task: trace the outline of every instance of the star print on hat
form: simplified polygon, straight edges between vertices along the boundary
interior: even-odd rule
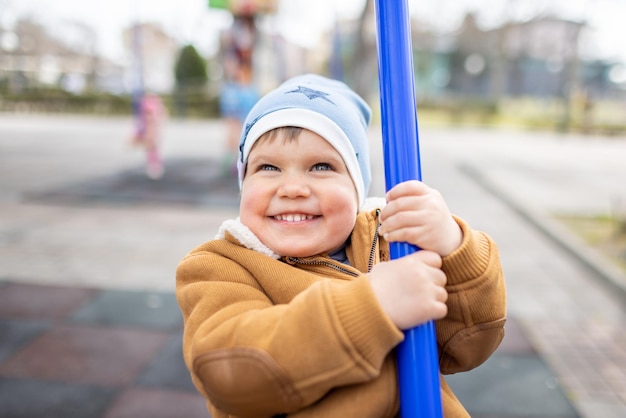
[[[301,93],[308,97],[310,99],[322,98],[324,100],[328,101],[332,103],[327,97],[329,94],[318,90],[314,90],[306,87],[301,86],[297,86],[299,87],[295,90],[287,92],[288,93]]]

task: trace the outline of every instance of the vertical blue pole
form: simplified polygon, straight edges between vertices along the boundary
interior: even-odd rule
[[[339,28],[339,24],[336,19],[335,22],[333,32],[333,37],[332,50],[330,60],[330,73],[332,78],[339,80],[343,80],[344,78],[343,66],[342,45],[342,36]]]
[[[413,67],[411,35],[407,0],[376,0],[379,78],[383,143],[386,185],[387,191],[399,183],[410,180],[421,180],[418,129]],[[435,329],[433,320],[405,332],[405,339],[398,348],[398,366],[400,397],[400,411],[403,418],[439,418],[443,416]],[[407,243],[390,243],[391,259],[399,258],[414,252],[419,248]]]

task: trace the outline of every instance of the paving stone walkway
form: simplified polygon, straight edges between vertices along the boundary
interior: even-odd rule
[[[0,286],[0,333],[3,342],[0,348],[0,417],[43,417],[52,418],[81,417],[165,417],[207,417],[204,399],[195,391],[181,357],[182,323],[173,293],[112,290],[4,282]],[[451,377],[450,382],[475,417],[522,417],[526,416],[577,417],[577,413],[562,392],[556,378],[533,348],[516,319],[510,318],[507,328],[507,338],[494,356],[475,373]]]

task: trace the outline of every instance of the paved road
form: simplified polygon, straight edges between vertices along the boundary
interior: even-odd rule
[[[169,121],[165,139],[166,175],[159,183],[144,178],[142,153],[126,146],[131,127],[129,119],[0,115],[0,399],[0,416],[69,416],[204,416],[203,402],[194,392],[180,362],[180,319],[172,294],[176,263],[192,247],[212,237],[223,219],[236,216],[237,189],[233,179],[223,173],[220,165],[225,127],[217,121]],[[450,383],[475,417],[626,417],[626,346],[624,273],[555,223],[552,214],[605,214],[626,202],[626,138],[600,138],[500,131],[421,127],[423,179],[444,193],[452,210],[494,237],[500,248],[508,287],[509,320],[505,342],[488,362],[472,372],[450,377]],[[372,128],[374,195],[383,193],[379,130]]]

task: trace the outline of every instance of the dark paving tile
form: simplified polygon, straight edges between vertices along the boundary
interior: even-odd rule
[[[111,403],[118,391],[116,389],[67,383],[20,379],[0,379],[0,416],[7,418],[31,418],[35,417],[56,418],[93,418],[102,416],[107,407]]]
[[[165,390],[138,388],[131,388],[122,394],[114,403],[106,413],[103,418],[136,418],[140,417],[153,418],[170,418],[175,417],[196,418],[210,418],[211,416],[207,410],[205,400],[198,394]]]
[[[53,380],[108,386],[129,384],[135,381],[142,370],[147,367],[166,342],[169,335],[162,332],[153,331],[62,325],[42,335],[0,365],[0,376],[8,377]]]
[[[8,320],[0,319],[0,363],[10,356],[25,344],[34,338],[39,335],[49,327],[49,322],[41,320]]]
[[[578,418],[576,412],[561,390],[556,379],[538,356],[521,356],[494,354],[489,360],[479,367],[469,372],[446,376],[449,385],[473,417],[487,417],[491,416],[504,418],[511,417]]]
[[[165,346],[156,357],[150,366],[137,382],[138,385],[148,387],[157,387],[173,389],[184,391],[196,392],[196,390],[191,380],[189,372],[184,363],[182,352],[182,331],[171,337]]]
[[[504,338],[496,352],[502,354],[531,355],[536,353],[532,345],[526,336],[520,322],[513,318],[507,318],[507,321],[505,325],[505,334]]]
[[[92,289],[56,286],[37,285],[18,283],[10,283],[2,287],[0,294],[0,316],[7,318],[32,318],[61,319],[65,317],[73,311],[87,302],[97,294],[97,290]]]
[[[164,161],[165,174],[158,182],[147,178],[144,167],[138,167],[117,173],[74,184],[65,185],[60,188],[43,192],[31,193],[24,196],[27,200],[43,203],[77,205],[94,204],[129,205],[145,204],[150,205],[188,205],[239,206],[239,191],[236,176],[223,172],[222,161],[215,159],[187,158],[171,158]]]
[[[71,321],[86,324],[91,324],[138,327],[165,330],[173,330],[182,326],[182,316],[173,293],[151,293],[113,290],[104,290],[92,302],[76,312],[71,318]]]

